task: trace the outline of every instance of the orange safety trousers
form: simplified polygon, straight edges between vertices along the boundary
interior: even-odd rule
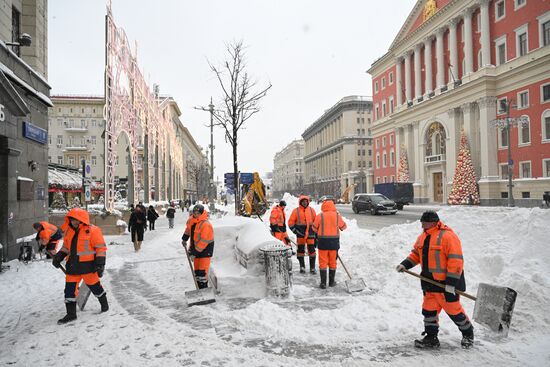
[[[422,313],[424,317],[424,324],[425,332],[429,335],[437,335],[439,328],[439,314],[442,308],[444,309],[451,319],[463,334],[464,335],[473,334],[473,327],[461,304],[458,296],[452,296],[451,299],[456,299],[456,301],[446,301],[444,293],[430,292],[425,292],[422,308]]]
[[[313,245],[315,243],[315,239],[311,238],[305,238],[297,237],[297,241],[296,241],[298,245]]]
[[[289,244],[286,240],[286,239],[288,236],[286,232],[273,232],[273,236],[281,241],[286,245],[290,245]]]
[[[465,312],[459,300],[454,302],[447,302],[445,299],[444,293],[430,292],[426,292],[424,296],[422,308],[428,311],[436,311],[438,315],[442,309],[449,315],[456,315]]]
[[[78,285],[82,279],[87,286],[96,297],[101,297],[105,292],[102,286],[101,286],[99,277],[96,271],[92,273],[80,274],[66,274],[65,295],[65,302],[75,302],[78,295]]]
[[[211,257],[209,257],[199,258],[195,257],[194,262],[194,267],[195,273],[196,275],[199,270],[201,275],[204,270],[204,276],[207,280],[208,271],[210,266],[211,261]]]
[[[332,270],[335,270],[337,267],[337,255],[338,251],[336,250],[322,250],[318,249],[319,257],[319,269],[322,270],[327,269],[327,267]]]

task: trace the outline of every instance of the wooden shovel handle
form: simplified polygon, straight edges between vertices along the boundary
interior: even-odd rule
[[[425,277],[416,273],[405,269],[404,272],[420,279],[427,282],[442,288],[445,288],[445,285],[436,281],[433,280]],[[469,294],[459,290],[455,290],[456,293],[460,295],[470,299],[476,301],[477,298]]]
[[[342,260],[339,255],[340,254],[337,254],[337,258],[340,262],[345,271],[350,279],[351,281],[352,277],[350,273]]]

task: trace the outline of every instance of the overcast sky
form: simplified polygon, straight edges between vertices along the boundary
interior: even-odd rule
[[[239,167],[242,172],[258,171],[262,174],[273,170],[273,156],[294,139],[300,138],[303,131],[341,98],[350,95],[372,95],[371,79],[366,71],[375,60],[384,54],[415,4],[416,0],[344,0],[211,0],[207,1],[171,0],[140,1],[132,0],[113,0],[113,12],[116,25],[125,29],[131,44],[138,43],[138,62],[151,87],[154,82],[160,85],[160,93],[174,96],[182,112],[181,118],[199,145],[206,149],[210,141],[208,112],[194,111],[193,106],[208,106],[211,95],[218,106],[222,94],[218,83],[209,68],[208,61],[219,66],[227,55],[225,45],[235,40],[242,40],[246,46],[248,71],[262,86],[271,82],[273,86],[261,104],[262,110],[246,123],[239,140]],[[104,50],[104,19],[107,2],[100,0],[50,0],[49,5],[49,79],[53,94],[103,94]],[[222,128],[215,128],[215,175],[222,179],[223,172],[232,172],[231,146],[224,141]]]

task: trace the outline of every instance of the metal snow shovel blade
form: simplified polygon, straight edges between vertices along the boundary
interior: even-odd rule
[[[203,305],[215,302],[214,289],[209,287],[207,288],[199,289],[197,281],[195,277],[193,266],[187,249],[184,249],[187,257],[193,280],[195,284],[196,290],[184,292],[186,297],[188,306],[199,305]]]
[[[361,278],[353,278],[339,255],[337,255],[337,257],[343,267],[349,278],[349,280],[345,281],[346,286],[347,290],[349,293],[362,291],[366,288],[366,284],[364,280]]]
[[[82,280],[79,285],[77,299],[76,301],[78,306],[80,310],[84,310],[84,308],[88,300],[91,293],[91,291],[84,281]],[[61,271],[66,274],[66,270],[61,264],[60,267]]]
[[[460,295],[475,301],[473,318],[476,322],[486,325],[490,329],[503,335],[504,337],[508,335],[510,325],[513,311],[517,295],[516,291],[510,288],[480,283],[478,289],[477,298],[467,293],[457,290],[455,292]],[[404,270],[406,273],[442,288],[446,288],[444,284],[438,282],[415,273],[408,270]]]

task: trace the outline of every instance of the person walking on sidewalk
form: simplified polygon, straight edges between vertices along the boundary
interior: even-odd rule
[[[319,256],[319,269],[321,282],[320,285],[321,290],[326,288],[327,274],[327,266],[329,275],[329,287],[334,287],[336,284],[335,279],[338,251],[340,247],[340,232],[347,228],[346,224],[343,220],[342,216],[337,212],[334,202],[331,200],[325,200],[322,204],[320,214],[316,216],[313,226],[313,229],[317,236],[317,244]]]
[[[208,213],[202,204],[198,204],[193,207],[192,214],[187,220],[185,232],[182,237],[182,244],[190,256],[194,257],[194,273],[199,289],[208,288],[208,275],[211,259],[214,249],[214,233],[212,225],[208,220]],[[187,248],[187,241],[191,239],[189,248]]]
[[[67,213],[62,229],[64,233],[63,246],[56,254],[52,261],[53,267],[61,268],[61,263],[66,257],[66,281],[64,293],[65,297],[66,315],[58,321],[58,324],[64,324],[76,319],[76,301],[78,293],[78,285],[82,279],[90,290],[98,299],[101,306],[101,312],[107,312],[109,308],[105,290],[99,281],[103,274],[106,262],[106,254],[107,248],[100,228],[94,225],[90,225],[89,215],[87,211],[79,208],[73,208]]]
[[[131,214],[129,220],[129,225],[131,233],[131,238],[134,245],[135,252],[137,252],[141,249],[141,245],[144,237],[144,232],[147,225],[147,221],[145,213],[142,205],[137,205],[134,210]]]
[[[156,211],[154,207],[151,205],[150,205],[147,211],[147,218],[149,222],[149,230],[155,230],[155,221],[158,219],[159,215]]]
[[[300,273],[305,273],[305,259],[304,261],[306,245],[308,250],[310,268],[310,272],[314,274],[316,273],[315,266],[316,261],[315,240],[315,233],[312,227],[316,216],[315,210],[309,206],[310,201],[309,197],[305,195],[301,195],[299,198],[299,206],[293,210],[288,221],[289,228],[297,237],[297,256],[300,266]]]
[[[167,210],[166,215],[166,216],[168,219],[169,224],[169,228],[173,228],[174,226],[174,220],[176,211],[174,207],[174,206],[173,202]]]
[[[451,228],[442,223],[435,211],[427,211],[422,214],[421,221],[423,232],[419,235],[409,256],[396,267],[397,272],[402,272],[419,264],[421,265],[421,275],[446,285],[444,289],[431,284],[425,281],[421,281],[421,285],[424,296],[422,308],[422,313],[424,317],[424,338],[420,340],[415,340],[415,348],[438,348],[440,344],[438,339],[439,323],[439,314],[442,308],[446,312],[462,333],[462,339],[461,344],[463,348],[469,348],[473,345],[474,337],[474,329],[460,302],[460,297],[455,290],[465,291],[466,287],[463,268],[464,264],[461,243],[458,237]]]
[[[37,232],[36,239],[39,244],[38,252],[42,252],[45,248],[46,252],[46,258],[48,259],[52,258],[56,248],[59,241],[63,235],[62,231],[54,225],[45,221],[33,223],[33,227]]]
[[[278,205],[273,207],[270,216],[270,224],[271,234],[276,238],[283,242],[285,245],[290,246],[290,243],[286,229],[286,217],[284,211],[287,203],[283,200],[281,200]]]

